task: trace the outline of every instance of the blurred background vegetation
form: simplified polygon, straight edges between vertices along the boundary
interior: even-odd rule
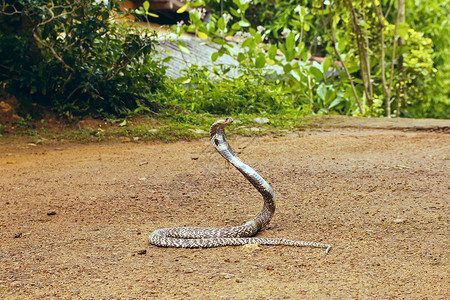
[[[427,0],[328,1],[270,0],[205,0],[189,3],[178,10],[186,20],[170,27],[175,36],[195,35],[204,43],[216,42],[217,50],[211,57],[211,67],[190,63],[178,78],[168,78],[166,71],[170,57],[163,59],[157,53],[158,38],[156,32],[123,16],[134,16],[148,21],[157,19],[150,2],[145,1],[140,7],[124,11],[121,1],[57,0],[3,0],[0,5],[0,78],[2,94],[14,96],[20,104],[18,111],[23,118],[41,118],[45,109],[67,119],[96,118],[123,118],[145,113],[157,118],[167,117],[180,121],[180,115],[209,115],[257,114],[290,117],[323,114],[426,118],[450,118],[449,62],[450,52],[449,1]],[[213,65],[222,55],[229,55],[237,61],[238,65]],[[178,45],[181,51],[188,51],[180,39]]]

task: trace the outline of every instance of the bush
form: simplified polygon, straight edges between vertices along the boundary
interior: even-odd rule
[[[0,15],[0,24],[2,28],[0,35],[0,81],[4,83],[7,91],[16,96],[23,105],[34,103],[51,107],[59,113],[70,115],[82,115],[87,114],[98,116],[111,114],[122,115],[146,102],[140,95],[149,94],[164,86],[165,69],[160,62],[154,59],[155,34],[151,31],[139,28],[128,23],[116,21],[113,17],[118,10],[117,1],[102,2],[61,0],[52,1],[39,0],[37,1],[16,1],[11,4],[2,4]]]

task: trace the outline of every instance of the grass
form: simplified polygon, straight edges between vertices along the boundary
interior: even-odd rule
[[[57,126],[49,124],[45,121],[33,122],[29,120],[19,122],[13,126],[8,127],[3,124],[0,128],[0,143],[12,138],[21,138],[30,143],[39,144],[58,142],[67,142],[86,143],[118,140],[123,142],[134,141],[154,141],[173,142],[181,140],[195,140],[208,137],[210,125],[219,118],[224,116],[216,116],[205,114],[187,114],[171,111],[163,117],[157,118],[143,115],[132,118],[122,119],[91,120],[88,125],[79,123],[75,125],[66,124]],[[270,135],[275,137],[284,135],[288,132],[298,131],[300,129],[311,126],[310,122],[303,118],[286,115],[253,115],[242,115],[232,116],[236,122],[227,129],[229,135],[239,135],[248,137]],[[263,117],[268,119],[268,123],[259,123],[254,119]]]

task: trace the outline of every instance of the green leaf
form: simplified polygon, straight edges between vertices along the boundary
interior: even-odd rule
[[[286,39],[286,49],[289,51],[293,51],[294,49],[295,43],[294,45],[295,41],[295,34],[291,32]]]
[[[178,42],[178,48],[179,48],[181,52],[186,53],[190,53],[189,49],[186,46],[183,42],[179,41]]]
[[[223,17],[221,17],[220,19],[219,17],[218,24],[217,22],[218,28],[222,31],[224,31],[226,26],[225,21]]]
[[[242,62],[245,58],[245,57],[244,53],[240,52],[237,57],[238,62]]]
[[[341,97],[336,97],[329,106],[328,109],[331,109],[335,107],[341,103],[342,99]]]
[[[220,53],[218,52],[214,52],[211,56],[211,60],[214,62],[217,60],[220,55]]]
[[[271,44],[268,51],[268,55],[270,59],[274,59],[276,57],[277,53],[277,49],[276,45],[272,44]]]
[[[242,20],[238,22],[241,27],[249,27],[250,25],[250,23],[249,22],[245,20]]]
[[[119,126],[122,127],[126,126],[127,125],[127,121],[126,120],[122,120],[124,121],[120,123]]]
[[[285,73],[289,73],[292,69],[292,68],[291,64],[287,64],[283,65],[283,70]]]
[[[149,8],[150,8],[150,4],[149,1],[145,1],[143,4],[144,11],[147,12],[148,12]]]
[[[255,67],[258,68],[263,68],[266,62],[265,59],[266,58],[262,55],[261,55],[257,57],[255,61]]]
[[[181,13],[185,12],[189,5],[189,2],[187,3],[176,11],[176,13],[182,14]]]
[[[244,47],[248,47],[252,48],[252,45],[254,48],[254,41],[252,37],[248,37],[250,38],[247,38],[242,44],[243,49]],[[253,42],[253,46],[252,44]]]
[[[147,12],[146,11],[146,15],[148,15],[152,17],[157,18],[160,16],[158,15],[153,13]]]
[[[314,76],[316,81],[318,82],[322,80],[323,80],[323,75],[322,71],[319,68],[312,66],[309,69],[310,73]]]
[[[262,37],[260,33],[258,32],[257,31],[254,35],[255,41],[256,44],[260,44],[262,41]]]
[[[208,39],[208,35],[206,33],[199,31],[196,32],[200,39],[202,40],[206,40]]]
[[[325,97],[327,90],[326,86],[322,83],[323,84],[320,84],[316,91],[318,96],[320,97],[320,99],[324,100],[325,98]]]
[[[223,45],[227,42],[223,39],[221,38],[215,38],[214,37],[213,42],[219,45]]]
[[[231,28],[233,29],[231,30],[236,30],[236,31],[241,29],[241,24],[240,26],[239,22],[237,22],[233,24]]]
[[[327,73],[331,65],[332,61],[332,56],[328,56],[325,60],[322,65],[322,73],[325,74]]]

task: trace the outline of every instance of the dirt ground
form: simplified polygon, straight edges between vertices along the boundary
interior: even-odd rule
[[[154,247],[148,244],[147,237],[154,229],[176,226],[231,226],[244,223],[258,213],[262,203],[260,196],[238,171],[228,165],[208,144],[207,140],[169,144],[127,143],[31,145],[23,142],[0,144],[0,298],[5,299],[272,299],[397,299],[450,299],[449,266],[450,135],[446,132],[390,130],[375,126],[371,128],[331,128],[295,133],[284,137],[246,138],[231,136],[229,141],[242,160],[259,172],[272,186],[277,196],[277,211],[268,229],[258,234],[259,237],[281,237],[330,243],[334,247],[328,255],[321,249],[280,246],[226,247],[207,249],[179,249]]]

